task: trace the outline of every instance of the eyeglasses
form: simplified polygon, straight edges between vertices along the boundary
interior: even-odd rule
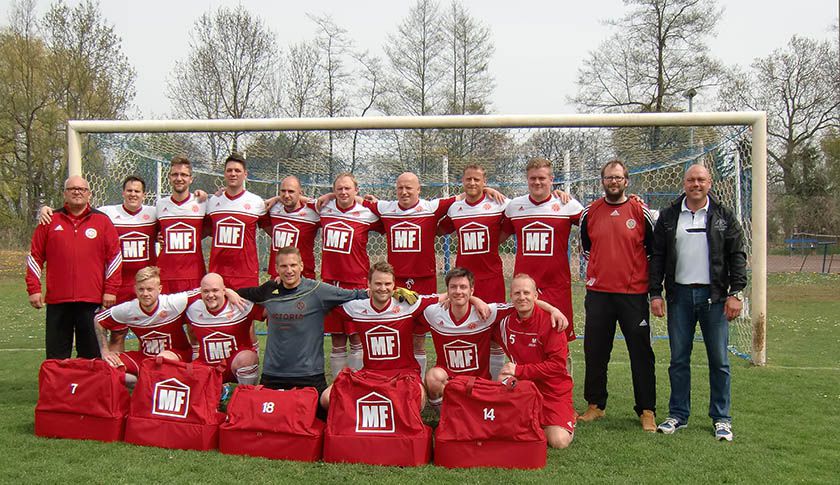
[[[612,182],[620,182],[626,179],[625,178],[624,176],[606,176],[601,178],[603,181]]]
[[[65,188],[65,191],[69,192],[84,193],[88,192],[90,188],[84,187],[69,187]]]

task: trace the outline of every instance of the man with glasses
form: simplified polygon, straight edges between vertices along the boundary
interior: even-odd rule
[[[584,349],[585,369],[584,397],[588,403],[588,408],[578,419],[585,422],[604,418],[607,401],[607,371],[614,340],[617,321],[624,336],[630,359],[636,411],[644,431],[653,432],[657,429],[654,419],[656,397],[655,386],[654,354],[652,349],[647,296],[648,288],[648,258],[652,249],[653,225],[650,212],[640,200],[626,196],[625,192],[629,184],[629,175],[625,164],[619,160],[613,160],[604,165],[600,173],[605,196],[593,202],[583,211],[580,224],[581,244],[587,266],[585,308],[586,312]]]
[[[89,206],[91,194],[88,182],[80,176],[70,176],[64,184],[64,207],[56,212],[50,223],[40,225],[35,229],[27,262],[26,282],[30,305],[38,310],[46,305],[46,359],[70,358],[75,335],[77,356],[81,358],[96,358],[101,356],[93,324],[95,310],[100,306],[107,308],[115,303],[117,292],[121,284],[121,251],[116,229],[107,215]],[[42,267],[46,263],[49,268],[46,280],[47,290],[45,296],[40,283]]]

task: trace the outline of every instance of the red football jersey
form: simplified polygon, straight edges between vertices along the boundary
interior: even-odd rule
[[[101,206],[99,210],[108,215],[115,227],[119,237],[122,254],[122,287],[128,286],[133,287],[135,282],[134,278],[137,271],[147,266],[152,266],[156,264],[157,256],[155,248],[158,226],[155,207],[143,205],[136,212],[131,212],[122,205]]]
[[[511,305],[490,303],[491,314],[487,320],[482,320],[473,306],[471,305],[466,315],[460,319],[454,318],[450,310],[444,308],[439,304],[432,305],[425,309],[421,315],[421,322],[425,325],[425,329],[431,331],[437,358],[436,365],[446,370],[450,377],[459,376],[474,376],[490,379],[489,361],[491,340],[494,340],[494,328],[497,324],[499,317],[509,311]]]
[[[446,217],[441,221],[441,228],[444,233],[455,232],[458,240],[456,266],[468,269],[480,280],[502,274],[503,268],[499,253],[500,235],[502,231],[502,221],[504,217],[504,211],[508,204],[508,199],[501,203],[495,201],[484,195],[480,200],[472,204],[465,200],[457,201],[448,209]]]
[[[201,243],[204,220],[206,213],[206,202],[201,203],[191,193],[188,198],[178,203],[170,197],[161,198],[157,202],[156,211],[163,240],[158,257],[158,265],[161,271],[161,281],[190,280],[197,282],[205,275],[205,263]]]
[[[536,281],[538,289],[549,288],[570,288],[571,279],[568,255],[568,242],[572,224],[577,224],[584,207],[574,199],[565,205],[553,195],[543,202],[536,203],[528,194],[512,199],[505,210],[505,219],[503,227],[506,232],[516,235],[516,255],[514,273],[526,273]]]
[[[256,240],[256,233],[259,223],[268,220],[264,202],[261,197],[246,190],[232,197],[225,192],[219,196],[210,196],[207,207],[207,218],[210,224],[212,240],[209,271],[220,274],[225,280],[232,279],[242,280],[252,278],[254,287],[259,283],[259,267]]]
[[[275,268],[276,252],[280,248],[290,246],[298,247],[304,266],[302,276],[315,280],[315,260],[314,253],[315,239],[320,225],[320,218],[313,206],[306,205],[295,211],[290,212],[281,204],[275,204],[269,212],[270,223],[265,229],[271,239],[271,252],[268,267],[268,273],[273,278],[278,276]]]
[[[648,256],[652,248],[653,226],[651,214],[645,205],[633,199],[629,199],[620,204],[611,204],[602,198],[595,201],[586,208],[581,217],[581,240],[584,256],[588,259],[586,288],[596,291],[629,294],[648,294]]]
[[[355,203],[350,207],[346,209],[339,208],[335,200],[331,200],[321,208],[320,213],[322,231],[321,276],[322,281],[333,281],[349,283],[363,288],[367,286],[367,277],[370,265],[367,249],[368,237],[371,230],[381,230],[379,219],[369,208]]]
[[[240,350],[250,350],[254,347],[250,335],[250,328],[253,320],[262,320],[263,308],[245,300],[245,310],[238,309],[226,301],[224,306],[216,312],[210,312],[206,307],[203,301],[199,299],[187,307],[186,316],[192,332],[198,341],[199,349],[198,358],[194,361],[205,364],[218,364],[224,362]]]
[[[388,255],[388,262],[394,267],[395,275],[399,278],[436,276],[435,241],[438,223],[446,214],[448,209],[455,202],[455,197],[430,200],[421,199],[412,207],[402,208],[397,201],[380,201],[374,204],[366,201],[365,205],[381,218],[387,243]]]
[[[184,330],[186,308],[194,302],[200,299],[200,294],[197,289],[189,292],[185,292],[168,295],[164,294],[160,295],[157,306],[150,312],[144,311],[137,300],[132,300],[112,307],[97,314],[96,321],[103,327],[116,332],[128,328],[138,337],[141,354],[152,357],[165,350],[178,350],[189,353],[191,346]]]
[[[516,377],[534,381],[547,400],[556,401],[558,397],[572,391],[573,381],[566,368],[566,360],[568,353],[568,344],[565,332],[559,332],[551,327],[551,317],[547,312],[535,306],[532,316],[523,320],[519,318],[518,313],[514,310],[500,320],[497,330],[497,339],[507,355],[516,365]]]
[[[420,372],[420,367],[413,353],[413,335],[426,333],[425,327],[417,320],[421,313],[429,306],[438,302],[438,296],[422,296],[412,305],[392,299],[384,309],[376,309],[370,299],[350,301],[336,308],[335,315],[342,323],[346,334],[360,334],[364,351],[363,355],[364,369],[396,374],[407,371]]]

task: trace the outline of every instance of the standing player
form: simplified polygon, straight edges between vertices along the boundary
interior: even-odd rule
[[[584,351],[586,367],[584,395],[589,407],[580,417],[580,421],[592,421],[604,417],[607,400],[607,371],[614,339],[617,320],[623,334],[630,358],[636,412],[639,417],[644,431],[655,432],[656,426],[654,418],[656,397],[654,352],[652,348],[647,295],[648,289],[648,259],[652,249],[653,228],[651,214],[641,202],[624,194],[629,182],[629,175],[623,162],[613,159],[602,168],[601,175],[605,196],[590,204],[581,217],[581,243],[584,256],[588,257],[585,306],[586,310]]]
[[[311,279],[315,279],[315,264],[314,251],[315,239],[319,228],[320,218],[317,211],[311,206],[303,203],[300,183],[298,178],[294,176],[287,176],[281,182],[279,193],[279,204],[274,204],[269,212],[270,223],[264,227],[271,240],[271,251],[268,267],[268,272],[272,280],[278,276],[275,267],[276,251],[282,247],[293,246],[300,250],[304,265],[303,276]]]
[[[358,185],[354,176],[348,172],[337,175],[333,185],[333,197],[322,206],[319,212],[322,230],[321,277],[322,281],[346,289],[363,289],[367,287],[366,278],[370,265],[367,251],[368,235],[371,230],[381,231],[381,224],[378,217],[369,208],[357,203]],[[347,338],[339,321],[330,315],[324,323],[325,331],[331,334],[332,346],[330,357],[330,366],[334,378],[348,364],[347,348]],[[362,346],[358,336],[354,336],[349,344],[351,348],[349,366],[355,369],[360,369],[362,360]]]
[[[225,367],[224,382],[231,382],[235,379],[240,384],[257,384],[259,376],[259,356],[253,349],[252,330],[253,320],[263,318],[263,308],[250,302],[243,302],[242,308],[234,306],[226,296],[226,289],[222,277],[215,273],[209,273],[202,278],[200,287],[201,299],[187,306],[186,317],[189,324],[189,330],[198,344],[198,352],[194,362],[210,365],[221,365]]]
[[[193,180],[191,163],[186,157],[176,156],[171,160],[168,177],[172,190],[172,195],[157,200],[156,211],[160,227],[161,243],[158,265],[161,271],[161,284],[164,293],[174,293],[191,290],[199,287],[201,279],[206,274],[205,263],[201,244],[204,220],[206,213],[206,204],[190,193],[190,186]]]
[[[572,199],[566,203],[552,193],[553,172],[550,160],[542,158],[534,158],[527,163],[526,170],[529,194],[515,198],[510,202],[505,210],[506,219],[503,226],[506,233],[516,234],[517,243],[514,274],[527,273],[536,281],[540,299],[549,303],[558,308],[568,318],[569,324],[566,330],[569,342],[575,339],[571,294],[571,279],[568,255],[568,240],[572,224],[578,223],[583,207],[578,201]]]
[[[151,206],[142,205],[145,198],[146,182],[140,177],[131,174],[123,180],[122,187],[123,204],[103,206],[98,209],[107,215],[116,229],[119,238],[122,257],[122,286],[117,290],[116,299],[117,304],[131,300],[135,297],[134,288],[134,276],[139,269],[155,264],[156,260],[155,244],[157,236],[158,227],[155,208]],[[53,212],[51,208],[46,206],[41,208],[39,220],[41,224],[50,224]]]
[[[553,330],[550,315],[536,306],[537,290],[533,279],[523,274],[517,274],[511,282],[511,297],[516,311],[502,318],[499,324],[497,337],[512,361],[504,365],[499,376],[500,381],[510,378],[533,380],[543,397],[542,423],[549,447],[557,448],[567,448],[574,437],[576,413],[573,406],[573,381],[566,368],[566,358],[568,347],[565,333]]]
[[[246,190],[244,186],[248,174],[244,158],[239,153],[232,153],[225,161],[225,189],[221,195],[210,197],[207,208],[207,219],[212,240],[209,271],[221,275],[228,287],[235,288],[257,286],[259,282],[259,267],[256,242],[256,233],[258,226],[268,222],[267,212],[262,198]]]
[[[102,358],[115,367],[125,366],[126,375],[133,377],[126,382],[133,386],[143,359],[158,356],[171,360],[189,362],[192,354],[192,347],[184,330],[184,314],[188,306],[200,298],[199,292],[195,290],[169,295],[161,294],[160,270],[156,267],[145,267],[136,272],[135,279],[136,299],[119,304],[97,314],[95,324]],[[129,329],[138,337],[140,350],[126,352],[124,346],[124,337]],[[111,334],[110,343],[107,334],[108,330]]]

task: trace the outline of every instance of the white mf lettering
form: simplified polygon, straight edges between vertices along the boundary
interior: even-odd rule
[[[372,392],[357,400],[356,407],[356,432],[363,433],[394,433],[393,406],[392,401],[386,397],[375,392]]]

